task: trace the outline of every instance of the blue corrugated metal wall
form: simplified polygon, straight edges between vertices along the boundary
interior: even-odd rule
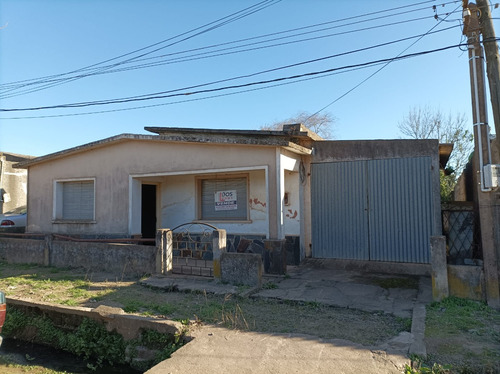
[[[417,158],[406,158],[313,164],[311,173],[312,225],[312,257],[403,262],[429,263],[429,244],[433,222],[431,180],[431,157],[419,157]]]

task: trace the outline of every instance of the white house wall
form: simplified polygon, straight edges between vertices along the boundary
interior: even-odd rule
[[[161,219],[160,225],[164,228],[173,228],[177,226],[197,219],[196,212],[197,208],[196,191],[196,175],[177,175],[164,177],[161,186]],[[243,234],[268,235],[267,205],[266,178],[266,172],[263,168],[262,170],[257,170],[241,171],[245,174],[248,174],[249,184],[248,194],[250,222],[242,223],[231,223],[220,221],[212,223],[218,228],[227,230],[228,233],[235,234]]]
[[[300,235],[300,221],[301,217],[300,210],[300,195],[299,188],[300,184],[299,179],[299,173],[297,172],[285,171],[285,191],[288,195],[288,205],[284,205],[284,230],[286,236],[293,235]]]
[[[220,170],[238,170],[243,173],[247,168],[251,178],[250,193],[250,210],[255,232],[268,233],[271,238],[276,237],[277,231],[277,201],[269,196],[277,196],[276,181],[276,152],[274,147],[224,144],[176,143],[146,140],[128,140],[114,143],[32,165],[29,169],[28,232],[48,232],[72,234],[102,234],[125,235],[133,234],[130,227],[136,213],[131,208],[132,193],[131,188],[139,179],[143,183],[153,182],[159,184],[162,211],[161,220],[170,225],[170,213],[179,216],[175,220],[182,221],[191,218],[194,204],[193,193],[194,183],[187,189],[181,190],[194,175],[188,176],[191,171]],[[70,224],[66,223],[53,223],[53,188],[55,181],[77,179],[82,178],[95,179],[95,223]],[[243,232],[252,225],[226,225],[227,229]],[[181,208],[180,201],[188,203],[188,213]],[[267,169],[267,176],[262,169],[255,171],[255,164]],[[173,181],[173,192],[168,192],[169,182]],[[185,178],[179,177],[182,172],[186,174]],[[264,207],[269,210],[268,218]],[[179,174],[174,178],[168,175]],[[266,191],[266,183],[270,188]]]

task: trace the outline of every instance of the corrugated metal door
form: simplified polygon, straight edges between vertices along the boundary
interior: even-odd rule
[[[312,165],[311,185],[312,219],[313,256],[319,258],[331,258],[369,260],[369,247],[368,236],[365,234],[368,230],[367,199],[367,178],[366,161],[357,161],[355,162],[325,163]]]
[[[369,222],[370,260],[418,263],[429,263],[429,251],[433,220],[432,207],[431,177],[430,170],[431,161],[429,157],[421,157],[419,158],[404,158],[380,160],[372,160],[367,163],[369,186]]]
[[[429,157],[345,162],[312,164],[311,196],[312,202],[312,257],[323,258],[354,259],[382,261],[429,263],[429,243],[433,222],[430,166],[431,162]]]

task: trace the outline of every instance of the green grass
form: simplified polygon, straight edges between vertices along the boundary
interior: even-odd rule
[[[412,321],[395,318],[395,316],[327,306],[314,301],[301,303],[233,296],[224,296],[202,293],[186,293],[140,286],[138,278],[133,282],[106,282],[92,281],[84,271],[54,269],[50,267],[24,267],[0,263],[0,289],[6,289],[10,295],[72,306],[96,307],[101,304],[122,308],[125,312],[170,319],[180,321],[195,321],[245,330],[274,333],[301,333],[328,339],[338,338],[350,340],[357,343],[370,345],[385,341],[403,331],[407,330]],[[6,283],[20,285],[16,288],[7,289]],[[269,288],[275,288],[277,283],[271,282]]]
[[[419,282],[417,278],[401,278],[396,277],[392,278],[372,278],[372,282],[381,287],[387,289],[394,288],[419,289]]]
[[[440,302],[434,302],[427,307],[426,326],[426,339],[427,351],[429,356],[425,364],[429,364],[434,361],[443,364],[453,364],[452,372],[461,374],[474,373],[500,373],[500,312],[489,307],[485,303],[453,297],[449,297]]]

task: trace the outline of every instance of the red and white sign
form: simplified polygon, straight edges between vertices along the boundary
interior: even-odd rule
[[[237,194],[236,190],[229,190],[227,191],[219,191],[215,193],[215,211],[230,210],[237,210]]]

